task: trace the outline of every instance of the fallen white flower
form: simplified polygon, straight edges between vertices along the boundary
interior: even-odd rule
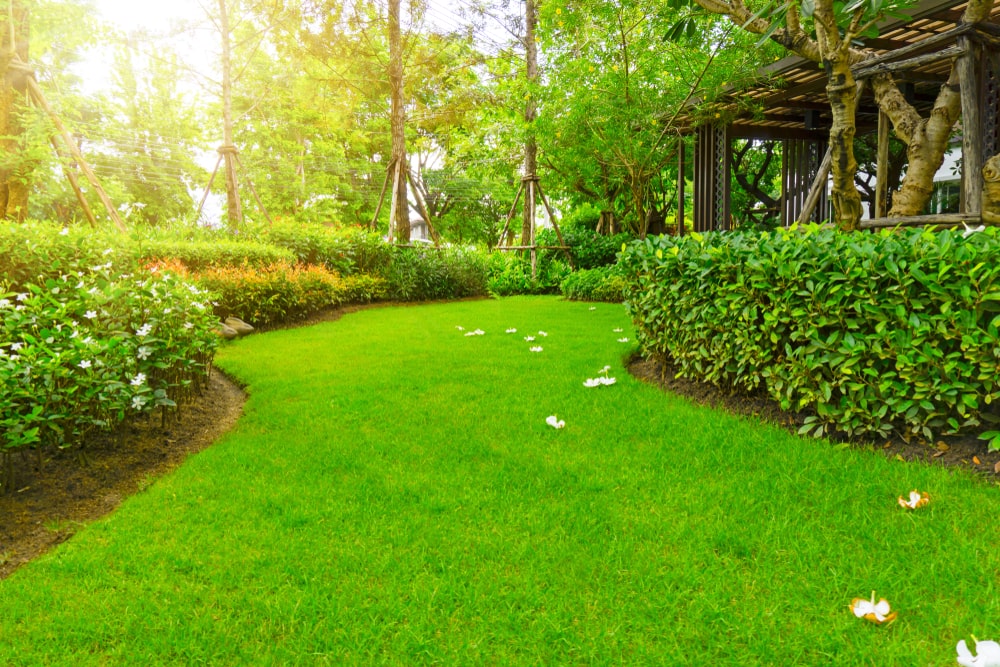
[[[556,415],[551,415],[546,419],[546,423],[556,429],[561,429],[565,427],[565,420],[559,420]]]
[[[593,306],[588,309],[591,311],[595,311],[598,309],[594,306]]]
[[[619,338],[618,341],[620,343],[625,343],[629,342],[629,338],[627,337],[622,337],[624,338]]]
[[[855,616],[859,618],[863,618],[877,624],[892,622],[897,616],[897,612],[891,612],[889,602],[883,598],[876,602],[874,601],[874,592],[871,600],[856,598],[851,602],[851,609]]]
[[[508,328],[506,331],[506,333],[510,334],[518,332],[516,328]]]
[[[545,337],[547,337],[548,334],[544,331],[538,331],[538,335]]]
[[[540,346],[535,346],[530,348],[531,353],[532,352],[540,352],[544,349]]]
[[[466,333],[465,336],[471,336],[484,335],[485,333],[483,330],[477,329],[476,330],[469,332]]]
[[[614,333],[622,333],[623,331],[623,329],[619,327],[619,328],[612,329]]]
[[[456,326],[456,329],[460,331],[464,331],[464,327],[460,326]]]
[[[907,500],[902,497],[898,497],[898,503],[904,508],[914,510],[927,505],[930,501],[929,495],[925,492],[919,492],[914,490],[909,493],[909,499]]]
[[[535,337],[533,336],[525,336],[524,339],[527,342],[531,342],[535,340]]]
[[[981,232],[985,230],[985,226],[982,224],[976,227],[969,227],[965,222],[961,222],[965,229],[962,234],[963,238],[966,238],[977,232]]]
[[[965,640],[960,640],[956,647],[958,655],[957,660],[958,664],[964,667],[1000,667],[1000,644],[994,641],[976,641],[976,651],[977,655],[973,656],[966,643]]]
[[[600,386],[602,383],[600,378],[589,378],[583,382],[584,386],[589,388],[594,387]]]

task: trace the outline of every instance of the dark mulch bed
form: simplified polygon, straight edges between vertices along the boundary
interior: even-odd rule
[[[163,428],[159,416],[127,426],[122,438],[101,437],[87,443],[83,463],[78,450],[43,451],[41,468],[34,452],[23,458],[15,456],[16,487],[8,494],[0,493],[0,578],[5,578],[20,566],[66,540],[82,526],[110,513],[128,496],[140,492],[154,480],[177,467],[190,455],[208,447],[235,424],[242,412],[245,396],[240,388],[219,371],[213,371],[205,394],[193,404],[182,407],[180,422],[170,418]]]
[[[762,394],[727,393],[710,384],[676,377],[677,368],[635,355],[628,363],[628,371],[636,377],[667,391],[684,396],[698,403],[724,409],[735,414],[755,417],[780,426],[794,433],[798,431],[808,413],[791,413],[783,411],[778,404]],[[885,440],[851,442],[853,446],[881,451],[886,457],[906,461],[917,461],[940,466],[967,468],[995,480],[1000,480],[1000,452],[988,452],[987,443],[973,436],[943,437],[932,442],[893,436]]]

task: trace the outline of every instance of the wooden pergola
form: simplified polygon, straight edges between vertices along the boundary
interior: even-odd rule
[[[886,116],[879,111],[869,87],[863,86],[867,78],[881,72],[891,72],[912,104],[925,116],[957,58],[961,83],[962,116],[960,122],[962,144],[960,213],[953,215],[933,215],[934,222],[949,224],[980,222],[983,160],[1000,151],[1000,6],[994,7],[987,23],[961,24],[966,1],[926,0],[905,12],[910,18],[883,23],[878,38],[865,40],[865,45],[877,55],[852,68],[861,89],[857,113],[857,136],[876,132],[878,151],[874,218],[861,221],[862,229],[929,222],[922,215],[914,218],[886,218],[888,143],[891,127]],[[781,143],[781,195],[779,201],[780,224],[787,226],[796,221],[824,221],[830,216],[826,188],[829,166],[827,142],[831,113],[825,92],[826,75],[815,63],[794,55],[776,62],[759,72],[766,83],[749,90],[734,91],[721,101],[720,116],[731,120],[725,123],[689,125],[682,131],[694,135],[694,196],[693,229],[697,231],[724,230],[731,228],[731,175],[734,141],[740,139]],[[684,178],[679,178],[678,233],[685,233]],[[737,98],[746,106],[764,109],[763,114],[738,113]],[[681,150],[681,175],[686,157]]]

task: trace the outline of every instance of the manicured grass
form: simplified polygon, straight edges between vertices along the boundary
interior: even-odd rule
[[[631,332],[620,305],[567,303],[548,297],[361,311],[329,324],[250,337],[224,349],[218,363],[250,388],[246,414],[233,433],[52,553],[0,583],[0,664],[106,664],[795,665],[954,665],[955,643],[963,637],[1000,638],[998,489],[962,473],[884,460],[880,455],[793,437],[781,430],[675,399],[628,377],[622,365]],[[886,596],[901,615],[893,626],[873,626],[848,612],[851,598]],[[912,489],[928,490],[934,502],[916,513],[903,512],[894,499]],[[589,390],[582,383],[607,363],[618,384]],[[533,354],[523,336],[540,330],[550,334],[531,343],[545,349]],[[567,422],[561,431],[545,424],[553,413]],[[466,337],[456,325],[487,334]]]

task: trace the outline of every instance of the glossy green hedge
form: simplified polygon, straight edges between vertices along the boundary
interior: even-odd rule
[[[930,438],[941,433],[984,430],[990,404],[999,397],[1000,243],[996,229],[975,233],[923,230],[843,233],[812,226],[790,230],[663,237],[635,242],[623,252],[622,264],[628,279],[625,298],[641,345],[652,356],[672,359],[684,375],[725,387],[751,390],[761,387],[785,408],[813,411],[802,430],[818,436],[835,431],[849,435],[886,434],[894,429]]]
[[[575,271],[567,276],[560,285],[560,289],[564,297],[571,300],[586,301],[594,301],[618,303],[622,302],[626,280],[622,273],[621,268],[617,265],[613,265]]]

